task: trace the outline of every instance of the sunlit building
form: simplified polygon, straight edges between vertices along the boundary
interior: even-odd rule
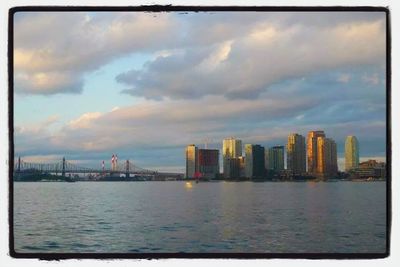
[[[193,144],[186,146],[186,178],[193,178],[195,177],[195,173],[198,172],[198,148]]]
[[[238,157],[239,161],[239,176],[241,177],[245,177],[245,157],[241,156],[242,157]]]
[[[284,146],[275,146],[268,149],[268,168],[269,170],[273,170],[278,172],[284,170]]]
[[[307,162],[308,172],[311,174],[315,174],[317,173],[318,159],[317,138],[320,137],[325,137],[325,135],[324,131],[310,131],[307,136]]]
[[[215,149],[198,149],[198,169],[202,178],[214,179],[218,177],[219,171],[219,150]]]
[[[264,147],[260,146],[261,145],[246,144],[245,147],[245,177],[250,178],[259,178],[264,176],[265,172],[265,164]]]
[[[359,165],[359,144],[357,138],[354,136],[347,136],[345,143],[345,171],[348,171],[352,169],[357,168]]]
[[[227,138],[223,140],[222,156],[223,156],[223,169],[224,177],[228,178],[232,177],[228,174],[232,173],[229,164],[233,164],[228,162],[228,159],[236,159],[242,156],[242,141],[238,139],[231,137],[232,138]],[[230,170],[228,173],[228,167]]]
[[[337,150],[335,141],[329,138],[321,137],[317,137],[317,157],[318,161],[317,166],[317,176],[323,178],[331,178],[337,175],[338,168],[337,161]]]
[[[287,156],[287,169],[293,173],[296,174],[302,174],[306,172],[306,154],[305,141],[305,137],[296,133],[295,133],[288,135],[288,142],[286,146]]]

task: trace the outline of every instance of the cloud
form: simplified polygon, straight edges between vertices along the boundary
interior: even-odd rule
[[[338,94],[336,86],[341,89],[341,83],[333,83],[322,93],[314,94],[312,90],[307,92],[305,88],[312,89],[321,87],[317,82],[314,86],[312,76],[307,78],[293,81],[293,86],[287,83],[272,87],[270,91],[261,93],[258,99],[228,99],[223,96],[207,96],[197,99],[167,99],[163,101],[143,101],[134,105],[122,107],[106,112],[87,112],[70,121],[57,130],[49,131],[45,125],[51,125],[51,119],[38,131],[16,131],[16,153],[26,155],[63,154],[76,160],[85,160],[92,157],[96,162],[103,158],[108,159],[108,154],[117,153],[123,158],[135,159],[143,167],[154,165],[170,165],[184,164],[183,149],[189,143],[202,144],[205,137],[211,139],[210,146],[218,148],[223,138],[234,135],[247,143],[256,143],[266,146],[285,144],[289,133],[296,132],[306,136],[308,131],[321,129],[338,142],[338,152],[342,151],[342,144],[346,135],[355,134],[363,144],[363,153],[374,155],[374,153],[384,153],[386,124],[376,110],[365,109],[371,103],[371,99],[355,100],[361,92],[368,93],[370,89],[356,90],[347,98],[342,94],[343,99],[331,97]],[[337,74],[327,74],[334,79]],[[354,111],[349,111],[346,107],[351,107]],[[160,161],[153,162],[156,156]],[[288,91],[281,91],[283,87]],[[353,82],[360,81],[356,78]]]
[[[84,85],[85,75],[94,71],[120,57],[132,54],[154,53],[156,59],[147,63],[143,69],[135,69],[122,73],[117,80],[127,85],[126,93],[153,99],[160,99],[164,97],[193,98],[211,94],[225,95],[230,98],[246,97],[255,98],[271,84],[284,79],[306,74],[316,70],[339,67],[348,64],[369,64],[384,59],[385,49],[385,26],[384,13],[353,12],[349,13],[342,12],[318,13],[269,12],[217,13],[209,12],[184,14],[166,13],[117,12],[119,13],[49,12],[26,13],[16,13],[14,36],[14,64],[16,92],[30,94],[80,93]]]
[[[86,129],[92,126],[92,121],[98,118],[102,115],[100,112],[89,112],[91,113],[86,113],[82,115],[78,118],[69,122],[68,125],[71,129]]]
[[[168,29],[173,28],[173,22],[167,13],[155,19],[150,13],[118,13],[117,15],[74,12],[63,13],[51,12],[39,13],[17,15],[14,32],[14,53],[15,89],[17,93],[36,94],[77,93],[82,92],[84,76],[87,73],[98,69],[103,65],[119,57],[133,52],[150,50],[159,45],[161,39],[167,44],[172,37]]]
[[[371,85],[375,85],[375,86],[379,84],[380,83],[380,79],[377,73],[374,73],[370,75],[366,74],[363,77],[362,75],[362,80],[363,82],[368,84]]]
[[[211,45],[193,48],[183,48],[177,53],[172,53],[148,62],[143,69],[133,69],[117,76],[117,81],[131,87],[122,92],[135,96],[142,96],[151,99],[162,99],[166,97],[180,99],[198,98],[207,95],[223,95],[229,99],[242,98],[256,98],[273,84],[284,80],[303,76],[318,71],[339,68],[345,66],[368,64],[381,64],[385,57],[385,22],[382,18],[374,21],[352,22],[323,27],[299,24],[289,25],[277,25],[265,21],[259,22],[241,36],[236,36]]]
[[[342,74],[338,76],[337,81],[343,83],[347,83],[349,82],[351,78],[350,74]]]

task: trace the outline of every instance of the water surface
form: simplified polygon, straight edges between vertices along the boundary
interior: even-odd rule
[[[192,184],[178,182],[78,182],[74,183],[52,182],[14,182],[14,228],[15,248],[16,252],[64,252],[128,253],[133,252],[236,252],[291,253],[384,253],[386,249],[386,182],[336,182],[332,183],[292,182],[267,182],[263,183],[243,182],[216,182]]]

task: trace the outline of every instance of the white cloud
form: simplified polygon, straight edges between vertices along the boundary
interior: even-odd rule
[[[91,113],[86,113],[82,115],[78,118],[69,122],[68,125],[71,129],[86,129],[92,126],[92,121],[98,118],[103,114],[99,112],[89,112]]]
[[[242,13],[194,14],[186,15],[174,13],[96,13],[89,17],[87,13],[74,12],[66,13],[46,12],[44,13],[24,13],[16,18],[14,35],[15,77],[16,92],[39,94],[48,94],[72,92],[77,93],[82,91],[85,73],[94,71],[118,57],[134,53],[152,52],[167,60],[156,60],[149,62],[147,68],[138,72],[130,72],[137,77],[120,79],[128,83],[131,94],[140,95],[155,99],[163,96],[183,98],[190,98],[210,94],[224,94],[230,98],[241,97],[247,93],[251,97],[255,97],[270,84],[288,78],[300,76],[315,71],[347,65],[364,64],[372,64],[385,58],[385,25],[384,14],[333,12],[327,15],[319,13]],[[320,19],[320,16],[329,17],[329,22]],[[163,64],[167,64],[172,68],[169,72]],[[202,86],[195,86],[201,82]]]
[[[278,25],[265,22],[253,25],[249,30],[240,36],[205,47],[195,49],[190,48],[184,49],[182,53],[169,55],[157,60],[151,61],[146,64],[146,68],[124,73],[118,76],[116,80],[131,87],[123,92],[135,95],[159,100],[165,97],[178,98],[197,98],[206,95],[224,95],[229,98],[256,98],[272,84],[291,78],[303,76],[315,72],[346,66],[366,64],[381,64],[385,58],[385,20],[381,20],[361,22],[350,22],[323,27],[297,24],[291,25]],[[348,77],[341,77],[341,81],[347,81]],[[208,72],[203,70],[213,70]]]
[[[47,12],[26,14],[16,20],[14,32],[14,53],[15,91],[34,94],[49,94],[70,92],[77,93],[81,92],[83,85],[83,75],[88,72],[96,70],[117,57],[140,50],[154,49],[154,45],[158,47],[161,39],[166,43],[172,37],[168,29],[173,28],[173,22],[168,14],[154,18],[152,14],[146,13],[120,13],[112,15],[108,14],[103,15],[99,14],[89,19],[88,14],[77,12],[64,13]]]
[[[380,79],[378,74],[376,73],[375,73],[368,75],[369,74],[364,74],[361,79],[362,79],[363,82],[371,85],[378,85],[380,83]]]
[[[337,79],[338,82],[344,83],[348,83],[351,79],[351,75],[347,73],[343,73],[345,74],[340,74]]]

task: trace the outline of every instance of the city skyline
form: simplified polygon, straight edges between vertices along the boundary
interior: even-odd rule
[[[347,134],[357,136],[360,144],[360,162],[367,159],[386,161],[386,123],[385,14],[378,12],[332,12],[328,14],[299,12],[223,13],[214,12],[179,14],[175,13],[101,13],[79,12],[57,13],[53,12],[35,13],[20,12],[15,15],[14,42],[14,116],[15,156],[35,160],[58,160],[64,156],[75,162],[100,167],[102,160],[109,161],[111,153],[117,153],[120,160],[130,159],[141,167],[185,172],[185,162],[182,152],[186,145],[208,143],[209,148],[222,149],[222,139],[233,135],[245,143],[258,144],[266,148],[286,144],[288,133],[294,132],[306,136],[309,130],[321,129],[337,143],[339,170],[344,170],[344,145]]]

